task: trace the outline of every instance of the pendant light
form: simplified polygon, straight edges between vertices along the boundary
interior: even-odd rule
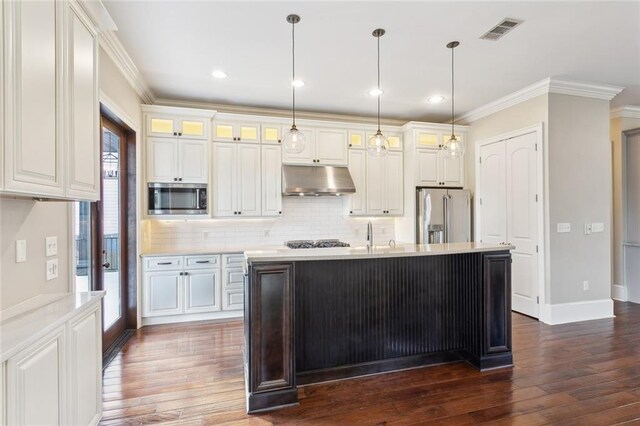
[[[293,14],[291,14],[286,17],[287,22],[291,24],[292,32],[292,127],[283,136],[285,152],[294,154],[297,153],[301,153],[306,148],[306,139],[303,133],[297,129],[295,121],[295,93],[296,89],[295,62],[295,26],[300,20],[300,16]]]
[[[455,136],[454,119],[455,106],[454,101],[454,49],[459,45],[459,41],[452,41],[445,46],[451,50],[451,85],[452,89],[451,102],[451,125],[452,127],[450,139],[444,144],[444,153],[447,158],[451,159],[455,159],[463,157],[465,152],[465,147],[463,141],[459,139]]]
[[[382,133],[380,127],[380,98],[381,94],[380,87],[380,39],[385,33],[385,29],[375,29],[372,34],[373,36],[377,38],[377,87],[378,91],[377,100],[377,120],[378,128],[376,133],[368,139],[367,146],[368,153],[374,156],[386,156],[389,150],[389,143],[387,138]]]

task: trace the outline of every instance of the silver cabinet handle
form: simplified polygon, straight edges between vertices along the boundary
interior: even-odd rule
[[[198,260],[200,261],[196,261],[195,263],[200,264],[207,264],[211,262],[208,260]]]
[[[161,265],[170,265],[173,263],[171,262],[159,262],[156,264]]]

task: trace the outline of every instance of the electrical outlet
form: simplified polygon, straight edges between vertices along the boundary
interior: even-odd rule
[[[571,224],[569,223],[557,223],[557,233],[569,233],[571,230]]]
[[[589,281],[583,281],[583,289],[584,291],[588,291],[589,289]]]
[[[58,277],[58,260],[59,259],[55,258],[46,261],[46,280],[48,281],[54,279]]]
[[[27,244],[26,240],[16,240],[16,263],[19,263],[26,262],[27,258]]]
[[[604,232],[604,223],[592,223],[592,232],[595,233],[599,233]]]
[[[584,234],[586,235],[590,235],[592,232],[592,225],[591,223],[588,223],[584,224]]]
[[[58,245],[57,240],[57,236],[50,236],[45,238],[45,256],[48,257],[56,255],[58,253],[57,249]]]

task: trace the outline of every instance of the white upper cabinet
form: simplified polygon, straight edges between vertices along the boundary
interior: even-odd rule
[[[304,135],[306,143],[303,151],[299,153],[288,153],[283,146],[282,155],[282,160],[283,164],[311,165],[315,163],[316,153],[316,129],[297,126],[298,130]],[[282,127],[282,135],[289,131],[290,127]]]
[[[213,143],[213,165],[214,169],[213,184],[213,217],[250,217],[261,216],[261,149],[260,145]]]
[[[76,3],[70,3],[68,32],[69,36],[69,56],[68,60],[69,86],[69,99],[70,121],[68,139],[67,161],[68,167],[67,194],[75,198],[98,200],[100,196],[100,124],[98,92],[98,76],[96,70],[98,66],[98,35],[96,29]]]
[[[449,159],[444,155],[443,146],[450,137],[451,133],[450,129],[435,128],[433,129],[421,129],[413,131],[415,154],[415,185],[420,186],[464,187],[464,168],[465,158]],[[456,131],[456,136],[464,142],[467,134]]]
[[[261,125],[262,131],[262,144],[281,144],[282,141],[281,136],[282,129],[281,129],[280,125],[275,125],[263,124]]]
[[[316,156],[315,154],[316,163],[323,165],[329,165],[346,166],[348,163],[348,133],[346,130],[338,129],[328,129],[320,128],[316,130]]]
[[[5,112],[6,140],[5,153],[5,190],[22,193],[58,196],[64,196],[63,163],[64,118],[62,114],[64,103],[63,95],[64,45],[64,3],[48,1],[43,2],[11,1],[3,2],[5,39],[6,89]]]
[[[364,131],[360,131],[348,130],[348,145],[349,149],[366,149],[366,136]]]
[[[262,179],[261,183],[262,187],[262,216],[280,216],[282,213],[282,176],[281,153],[281,147],[274,145],[264,145],[261,147],[262,151],[261,165]]]
[[[260,143],[261,139],[261,127],[259,123],[247,122],[223,121],[214,120],[213,125],[213,142],[233,142],[256,143]]]
[[[155,113],[151,113],[147,115],[147,136],[158,137],[177,137],[189,139],[209,140],[209,123],[210,119],[205,117],[177,117],[171,114]]]
[[[403,194],[403,160],[401,152],[389,152],[385,157],[378,157],[366,154],[366,184],[367,214],[372,215],[390,216],[393,215],[402,215],[404,199]]]
[[[367,151],[360,149],[350,149],[348,154],[349,166],[349,171],[354,183],[356,191],[355,193],[347,196],[348,202],[348,213],[351,215],[364,215],[367,213],[366,196],[366,183],[367,179],[366,170],[366,156],[368,155]]]
[[[96,27],[78,3],[63,1],[12,1],[3,3],[3,73],[4,77],[2,119],[4,130],[1,151],[2,192],[30,196],[80,200],[95,200],[99,198],[100,167],[98,83],[98,35]]]
[[[147,181],[157,183],[177,182],[190,183],[208,183],[209,179],[208,172],[208,142],[204,141],[174,138],[147,138]]]
[[[403,142],[401,133],[395,132],[390,132],[383,129],[382,132],[387,139],[389,143],[389,149],[392,151],[403,151]],[[365,148],[368,140],[375,135],[376,131],[370,131],[365,134],[364,146]]]

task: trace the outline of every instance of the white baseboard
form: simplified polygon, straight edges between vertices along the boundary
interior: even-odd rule
[[[614,300],[623,301],[628,301],[628,299],[627,290],[625,286],[621,285],[613,285],[612,290],[612,297]]]
[[[240,310],[241,311],[224,311],[204,313],[172,315],[153,317],[142,317],[142,326],[176,323],[211,320],[243,318],[244,311]]]
[[[607,318],[614,318],[613,299],[602,299],[599,300],[558,304],[551,305],[547,304],[541,307],[540,317],[540,321],[552,325],[591,320]]]

